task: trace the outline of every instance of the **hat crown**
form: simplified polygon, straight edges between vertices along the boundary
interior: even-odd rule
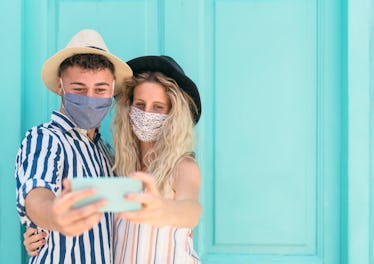
[[[172,57],[164,55],[159,56],[171,64],[174,68],[180,72],[180,73],[185,74],[183,69],[181,67]]]
[[[109,51],[103,39],[99,33],[94,30],[89,29],[86,29],[79,31],[70,41],[67,45],[66,48],[87,47],[94,48],[108,52],[110,52]]]

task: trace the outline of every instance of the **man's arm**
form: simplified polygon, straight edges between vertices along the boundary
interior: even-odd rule
[[[89,197],[95,193],[95,189],[87,189],[74,192],[71,192],[70,184],[69,180],[63,180],[64,189],[60,196],[55,196],[48,188],[36,188],[30,191],[26,197],[25,204],[26,214],[36,225],[48,230],[57,231],[68,236],[76,236],[90,229],[99,222],[103,214],[97,211],[105,205],[106,201],[99,201],[77,209],[72,208],[73,204],[82,199]]]
[[[73,210],[72,206],[75,202],[92,194],[95,190],[86,190],[72,193],[70,189],[70,185],[68,181],[64,182],[64,188],[62,188],[62,172],[65,158],[62,144],[59,139],[46,129],[42,127],[34,127],[27,132],[17,156],[16,163],[16,170],[15,174],[17,182],[17,209],[22,222],[32,226],[36,225],[45,229],[50,230],[58,231],[66,235],[77,235],[89,229],[100,220],[101,213],[97,213],[97,209],[101,203],[97,203]]]

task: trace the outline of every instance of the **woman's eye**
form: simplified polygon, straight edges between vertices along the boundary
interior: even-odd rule
[[[160,105],[156,105],[153,107],[157,110],[163,110],[164,108],[164,107]]]
[[[140,109],[144,109],[145,105],[142,103],[135,103],[134,105],[135,107]]]

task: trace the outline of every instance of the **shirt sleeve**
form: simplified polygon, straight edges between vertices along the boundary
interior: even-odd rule
[[[34,127],[27,132],[16,157],[16,162],[15,175],[17,184],[16,191],[16,206],[22,224],[27,224],[25,225],[36,227],[28,217],[26,214],[25,205],[25,199],[28,193],[35,188],[46,188],[53,192],[57,196],[61,191],[61,186],[63,158],[63,150],[59,139],[51,132],[47,129],[42,127]]]

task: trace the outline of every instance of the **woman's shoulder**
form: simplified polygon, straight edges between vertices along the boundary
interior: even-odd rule
[[[194,153],[187,153],[187,154],[181,157],[178,163],[178,169],[181,168],[186,167],[190,167],[190,166],[194,167],[198,167],[197,161],[196,161]]]
[[[189,174],[187,175],[195,174],[199,175],[200,173],[200,172],[198,164],[193,156],[191,156],[187,155],[182,157],[177,166],[177,175],[182,175]]]
[[[173,189],[176,195],[176,199],[181,197],[185,197],[193,194],[193,195],[198,194],[200,186],[200,170],[198,165],[195,159],[190,157],[183,157],[179,163],[177,167],[177,172],[174,179],[173,185]]]

